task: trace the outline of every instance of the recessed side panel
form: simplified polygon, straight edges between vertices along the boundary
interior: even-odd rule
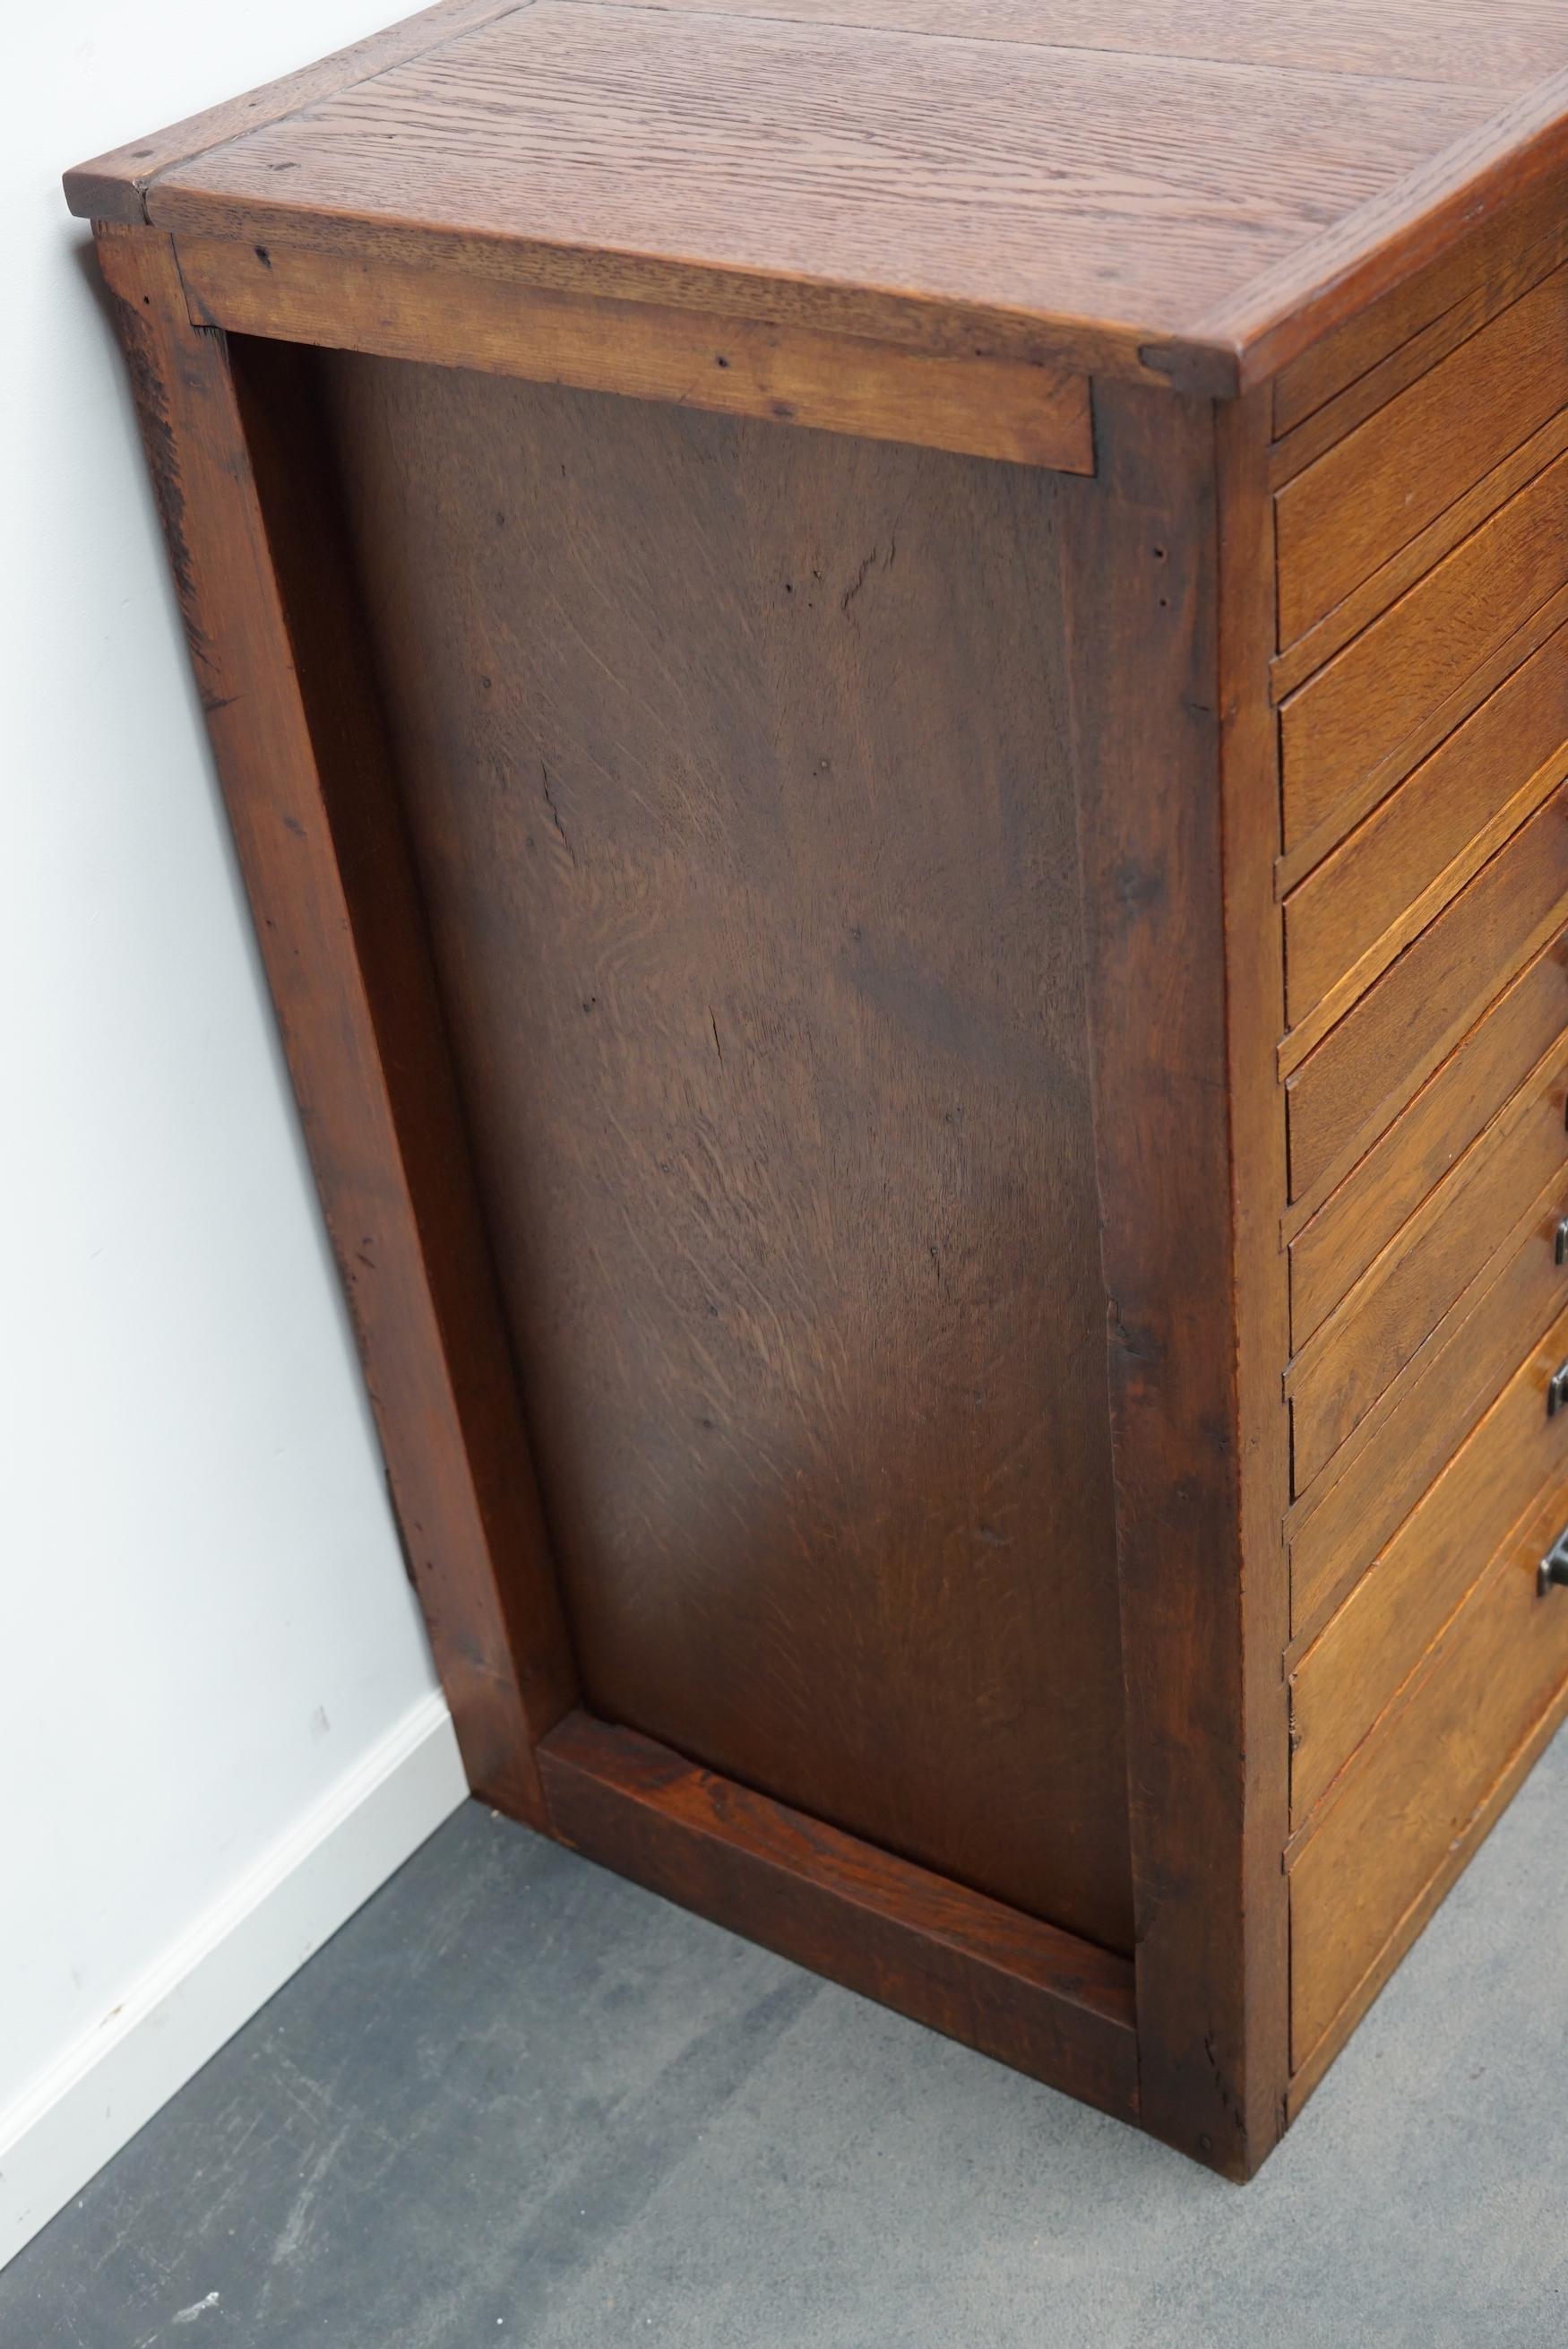
[[[1067,764],[1058,520],[1096,486],[1013,466],[376,359],[324,356],[321,377],[487,1210],[587,1702],[594,1711],[829,1823],[1114,1950],[1132,1945],[1115,1559],[1072,793]]]

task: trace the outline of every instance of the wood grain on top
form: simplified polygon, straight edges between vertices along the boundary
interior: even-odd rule
[[[500,15],[463,0],[399,31],[387,52],[363,51],[209,118],[68,175],[74,205],[209,235],[353,246],[406,261],[447,260],[594,291],[703,302],[956,349],[978,333],[991,350],[1068,352],[1087,365],[1147,364],[1214,389],[1234,388],[1238,355],[1264,341],[1277,361],[1279,320],[1333,298],[1351,306],[1431,254],[1433,241],[1557,160],[1568,105],[1550,79],[1568,70],[1568,12],[1551,0],[1509,0],[1479,12],[1462,0],[1329,0],[1307,12],[1279,0],[983,0],[957,14],[934,0],[538,1]]]
[[[683,12],[830,23],[1095,51],[1388,78],[1427,83],[1448,81],[1511,96],[1568,61],[1568,21],[1558,0],[1316,0],[1308,7],[1270,0],[677,0]],[[671,0],[626,0],[626,4],[667,10]]]
[[[436,4],[293,73],[131,141],[64,174],[69,208],[80,216],[131,223],[146,222],[145,191],[169,167],[301,109],[351,84],[370,78],[457,35],[511,12],[518,0],[436,0]]]

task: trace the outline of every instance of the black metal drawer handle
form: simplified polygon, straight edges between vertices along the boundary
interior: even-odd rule
[[[1555,1588],[1568,1587],[1568,1529],[1566,1527],[1539,1563],[1537,1583],[1538,1594],[1544,1598]]]
[[[1564,1361],[1551,1376],[1546,1392],[1546,1409],[1548,1417],[1555,1416],[1559,1411],[1568,1405],[1568,1361]]]

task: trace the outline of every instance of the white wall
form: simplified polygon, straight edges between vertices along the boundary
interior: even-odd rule
[[[287,1929],[307,1947],[460,1792],[420,1625],[400,1568],[372,1435],[213,784],[117,356],[84,257],[88,231],[64,214],[61,168],[355,39],[398,12],[384,0],[271,0],[264,9],[74,0],[10,19],[4,196],[0,654],[0,2255],[94,2166],[149,2106],[294,1959],[274,1949],[197,2031],[169,2029],[170,1992],[240,1919],[255,1923],[300,1855],[330,1845],[315,1898]],[[173,2052],[94,2136],[80,2126],[92,2056],[156,2012]],[[378,1860],[342,1854],[344,1820],[417,1747],[426,1764],[407,1826],[379,1825]],[[77,2118],[34,2161],[42,2119],[75,2094]]]

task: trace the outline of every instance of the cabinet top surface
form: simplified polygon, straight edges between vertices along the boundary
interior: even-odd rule
[[[1168,355],[1215,354],[1248,380],[1285,321],[1369,299],[1568,157],[1568,0],[449,0],[355,49],[67,175],[74,210],[192,234],[346,245],[390,258],[514,269],[582,288],[706,299],[798,316],[808,304],[852,331],[911,333],[933,316],[1035,336],[1041,350],[1093,352],[1108,336]]]

